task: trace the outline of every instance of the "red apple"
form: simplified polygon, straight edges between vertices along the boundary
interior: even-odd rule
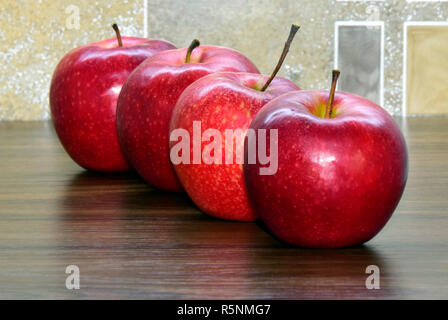
[[[179,99],[172,116],[170,141],[171,151],[171,159],[175,164],[175,170],[180,181],[194,203],[204,212],[217,218],[242,221],[253,221],[257,219],[257,215],[249,204],[244,183],[242,165],[244,161],[244,141],[247,130],[252,120],[260,109],[272,99],[287,92],[299,89],[297,85],[287,79],[275,77],[285,57],[293,37],[299,27],[294,25],[278,65],[271,77],[259,74],[239,73],[217,73],[200,79],[186,89]],[[185,154],[185,161],[174,159]],[[202,145],[195,150],[195,143]],[[201,141],[211,141],[205,143]]]
[[[173,154],[178,152],[188,152],[189,159],[188,163],[179,163],[174,166],[177,175],[181,183],[195,204],[205,213],[223,219],[246,221],[256,220],[257,216],[250,206],[247,197],[243,176],[242,164],[244,160],[244,139],[252,119],[265,104],[276,97],[290,91],[300,89],[294,83],[284,78],[276,77],[266,91],[259,91],[258,85],[267,81],[269,77],[264,75],[245,73],[216,73],[200,79],[186,89],[179,99],[173,114],[171,125],[171,147]],[[210,129],[215,129],[220,134],[222,143],[219,144],[220,160],[208,161],[202,158],[197,164],[193,162],[193,142],[196,137],[194,121],[198,121],[201,127],[198,133],[201,135],[198,140],[216,142],[215,138],[211,139],[201,136]],[[173,149],[179,142],[181,136],[176,134],[175,129],[185,129],[190,138],[188,151],[184,150]],[[225,142],[231,140],[233,144],[230,155],[232,160],[226,163],[226,154]],[[201,143],[198,154],[202,157],[211,142]],[[242,129],[233,136],[226,140],[226,130]],[[217,154],[217,148],[212,153]],[[238,152],[241,156],[238,162]]]
[[[87,169],[102,171],[125,171],[130,168],[123,156],[119,145],[115,120],[117,100],[122,87],[129,74],[143,61],[157,52],[175,48],[170,42],[133,37],[121,37],[115,24],[117,37],[82,46],[72,50],[60,61],[53,75],[50,90],[50,103],[53,122],[60,140],[65,149],[75,162]]]
[[[147,60],[134,71],[125,84],[119,99],[117,113],[117,124],[119,140],[123,151],[126,157],[139,174],[151,185],[160,189],[175,191],[182,191],[182,187],[178,181],[171,164],[169,154],[169,125],[173,109],[179,97],[186,87],[201,77],[220,71],[233,71],[258,72],[256,66],[247,58],[235,50],[214,46],[199,46],[199,41],[195,40],[189,48],[166,51],[155,55]]]
[[[388,221],[397,205],[404,189],[407,177],[407,153],[405,141],[396,123],[386,111],[374,103],[353,94],[341,92],[334,93],[338,72],[334,72],[332,91],[301,91],[288,93],[268,103],[257,115],[250,126],[255,130],[266,129],[269,134],[274,128],[278,135],[278,171],[272,175],[259,175],[259,169],[263,167],[260,163],[244,165],[244,174],[250,200],[266,225],[277,237],[291,244],[307,247],[324,248],[346,247],[363,243],[374,237]]]

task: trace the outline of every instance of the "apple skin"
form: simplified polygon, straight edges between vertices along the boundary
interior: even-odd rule
[[[130,168],[122,154],[118,140],[115,120],[116,116],[116,107],[119,93],[126,79],[135,68],[147,58],[160,51],[176,48],[173,44],[165,41],[134,37],[122,37],[123,46],[119,48],[116,37],[79,47],[72,50],[59,62],[53,75],[50,90],[50,105],[54,127],[63,146],[72,159],[82,167],[91,170],[112,172],[129,170]]]
[[[260,164],[244,164],[245,180],[251,202],[270,231],[281,240],[294,245],[316,248],[337,248],[361,244],[373,238],[383,227],[390,218],[402,195],[407,179],[408,163],[406,143],[396,123],[386,111],[372,102],[352,94],[341,92],[336,93],[334,102],[335,118],[325,119],[315,115],[324,111],[329,96],[329,91],[301,91],[286,94],[270,102],[260,111],[251,124],[251,129],[278,129],[278,171],[273,175],[259,175]]]
[[[193,121],[201,121],[202,132],[210,128],[220,131],[223,140],[221,164],[207,164],[201,161],[201,164],[187,164],[181,163],[174,166],[178,177],[187,193],[196,205],[204,212],[212,216],[223,219],[242,221],[253,221],[257,219],[257,215],[249,204],[243,176],[243,168],[241,163],[225,164],[225,153],[224,138],[226,129],[243,129],[242,143],[233,148],[233,158],[235,162],[237,147],[244,155],[244,136],[252,120],[260,109],[268,102],[278,96],[290,91],[300,90],[298,86],[289,80],[277,76],[264,92],[253,88],[260,87],[270,78],[266,75],[243,73],[216,73],[198,80],[184,91],[176,105],[171,122],[171,131],[178,128],[186,129],[193,138]],[[202,142],[201,153],[204,148],[209,142]],[[192,154],[193,146],[192,137],[190,140],[190,149]],[[178,141],[170,141],[171,148]]]
[[[171,163],[169,153],[169,129],[172,112],[179,97],[184,90],[197,79],[215,72],[224,71],[241,71],[259,73],[255,65],[247,58],[235,50],[214,46],[200,46],[192,51],[190,63],[184,63],[187,49],[169,50],[155,55],[148,59],[133,72],[126,82],[119,98],[117,113],[117,124],[119,140],[123,151],[128,161],[150,186],[169,191],[184,191],[177,178]]]

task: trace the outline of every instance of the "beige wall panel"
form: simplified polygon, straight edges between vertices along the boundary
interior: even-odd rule
[[[432,26],[424,25],[407,27],[407,69],[406,76],[407,114],[448,114],[448,24],[445,26]]]

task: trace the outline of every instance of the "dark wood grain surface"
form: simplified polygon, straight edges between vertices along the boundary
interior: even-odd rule
[[[389,223],[377,237],[363,246],[336,250],[314,250],[290,247],[281,243],[266,232],[261,224],[225,222],[211,218],[201,213],[185,195],[166,193],[151,189],[134,174],[101,174],[85,171],[71,161],[59,144],[50,122],[0,122],[0,298],[172,298],[233,299],[250,298],[306,299],[315,298],[386,298],[448,298],[448,117],[398,119],[408,142],[410,161],[409,179],[402,201]],[[73,264],[80,267],[81,283],[80,290],[67,290],[65,286],[65,267]],[[381,270],[380,290],[366,290],[367,265],[377,265]]]

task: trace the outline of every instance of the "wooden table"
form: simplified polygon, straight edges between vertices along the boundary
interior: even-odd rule
[[[409,179],[402,201],[389,223],[377,237],[364,246],[337,250],[314,250],[290,247],[271,237],[260,224],[218,221],[201,213],[185,195],[166,193],[151,189],[135,174],[102,174],[84,171],[69,159],[59,143],[49,122],[0,122],[0,298],[103,298],[244,299],[375,298],[448,298],[448,117],[398,119],[408,142],[410,161]],[[67,265],[79,266],[81,289],[68,291],[65,285]],[[380,269],[380,290],[366,290],[367,265],[377,265]]]

